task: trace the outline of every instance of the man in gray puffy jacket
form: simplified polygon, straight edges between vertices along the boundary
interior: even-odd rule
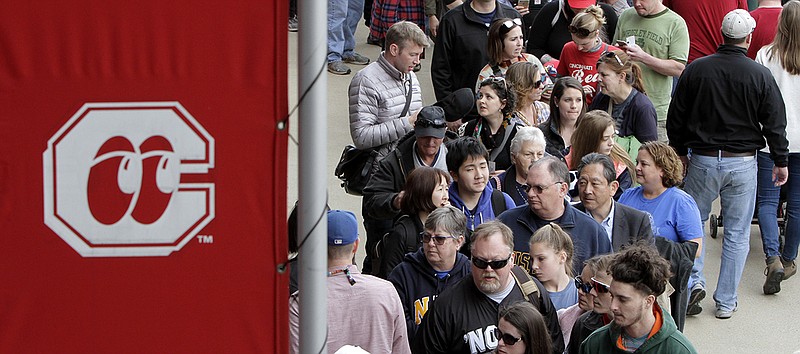
[[[349,111],[350,131],[355,146],[360,149],[376,149],[379,153],[379,158],[386,156],[396,145],[397,141],[412,130],[419,111],[423,104],[420,86],[412,67],[419,63],[422,50],[429,45],[427,37],[417,25],[406,21],[401,21],[393,25],[387,32],[385,40],[385,51],[381,53],[378,59],[357,73],[352,80],[349,89]],[[391,228],[391,220],[379,220],[368,217],[366,212],[362,212],[367,233],[367,257],[364,263],[364,270],[366,274],[372,271],[370,246]]]

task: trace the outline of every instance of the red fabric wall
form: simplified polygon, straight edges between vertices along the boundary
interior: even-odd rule
[[[286,163],[287,133],[275,127],[287,114],[287,5],[285,1],[30,1],[3,1],[0,22],[0,235],[0,353],[252,352],[275,353],[287,352],[286,339],[288,276],[276,273],[276,265],[286,259]],[[181,173],[179,182],[213,184],[214,193],[201,208],[211,208],[212,219],[194,233],[214,238],[200,240],[193,234],[182,247],[179,240],[166,245],[177,249],[162,256],[126,256],[129,245],[121,245],[123,257],[100,253],[83,256],[44,222],[53,208],[48,208],[47,142],[86,104],[109,102],[178,102],[213,138],[214,165],[204,174]],[[114,166],[104,182],[89,178],[88,187],[77,182],[75,194],[56,181],[58,204],[89,189],[97,210],[112,209],[120,193]],[[122,125],[96,131],[100,135],[134,135],[153,124],[133,118]],[[58,151],[60,178],[86,175],[86,166],[65,160]],[[150,228],[147,235],[129,234],[130,230],[111,225],[112,238],[160,236],[160,227]],[[139,200],[157,219],[162,213],[142,196]],[[57,204],[64,216],[84,209]],[[146,163],[142,183],[154,183]],[[172,214],[163,217],[172,219],[186,210],[170,206]],[[110,246],[102,240],[94,244],[95,250]],[[156,241],[143,241],[145,247],[153,247]],[[183,168],[192,162],[180,160]],[[175,147],[182,142],[170,140]]]

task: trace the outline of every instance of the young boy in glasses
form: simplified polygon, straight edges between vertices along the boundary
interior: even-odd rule
[[[651,247],[641,243],[625,249],[616,256],[610,268],[610,272],[613,280],[610,284],[604,284],[593,279],[594,287],[592,291],[609,292],[612,296],[610,309],[614,316],[612,323],[596,331],[581,344],[580,352],[585,354],[623,352],[696,353],[695,349],[686,337],[678,330],[674,321],[670,314],[659,307],[656,298],[665,290],[670,274],[670,264]]]
[[[493,352],[498,343],[493,334],[497,324],[498,310],[518,302],[529,301],[537,308],[544,318],[553,344],[553,353],[562,353],[565,347],[556,312],[547,293],[539,281],[522,278],[517,279],[517,274],[525,275],[524,271],[514,266],[513,237],[511,230],[501,222],[489,221],[476,228],[471,239],[471,277],[466,277],[442,292],[423,319],[412,345],[412,353],[486,353]],[[536,292],[524,291],[522,286],[535,288]]]

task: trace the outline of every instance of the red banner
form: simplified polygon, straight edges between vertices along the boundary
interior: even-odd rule
[[[287,131],[277,129],[287,113],[287,42],[285,1],[97,1],[5,1],[0,16],[0,231],[0,353],[285,352],[286,324],[287,275],[278,273],[275,266],[286,259],[286,161]]]

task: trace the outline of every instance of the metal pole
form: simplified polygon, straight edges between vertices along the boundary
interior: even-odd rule
[[[301,354],[314,354],[327,352],[326,340],[327,334],[327,217],[325,211],[327,199],[327,116],[327,1],[298,1],[298,14],[300,29],[298,33],[298,85],[300,102],[299,111],[299,148],[298,152],[299,164],[299,188],[298,233],[300,237],[308,235],[299,251],[299,264],[300,336],[299,349]]]

